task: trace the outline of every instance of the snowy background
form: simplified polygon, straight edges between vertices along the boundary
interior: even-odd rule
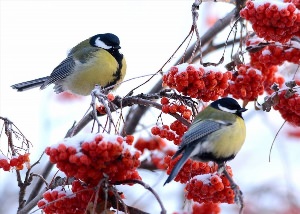
[[[95,34],[110,32],[118,35],[121,41],[122,52],[126,58],[128,66],[126,79],[157,72],[189,32],[191,25],[191,11],[192,0],[130,1],[103,0],[95,1],[33,1],[1,0],[0,6],[0,115],[8,118],[15,123],[18,127],[33,144],[31,160],[35,162],[45,147],[62,139],[75,120],[79,120],[87,110],[90,101],[89,97],[69,102],[61,102],[53,92],[51,86],[43,91],[36,89],[19,93],[10,88],[12,84],[49,75],[55,66],[63,60],[68,50],[81,41]],[[243,191],[246,203],[246,209],[251,213],[269,213],[274,213],[274,208],[281,214],[292,201],[299,205],[300,201],[299,193],[300,187],[300,147],[298,139],[292,139],[285,133],[293,128],[286,125],[277,137],[271,157],[271,162],[268,161],[269,150],[275,135],[283,121],[277,112],[269,113],[262,113],[253,110],[253,106],[250,102],[245,118],[247,126],[247,139],[241,151],[229,165],[233,168],[234,178]],[[161,186],[166,178],[165,172],[140,171],[146,182],[154,187],[161,197],[169,213],[181,210],[184,204],[182,186],[174,182],[165,187]],[[0,176],[1,180],[0,191],[6,197],[0,197],[0,213],[16,213],[18,190],[14,172],[8,173],[0,170]],[[234,6],[223,3],[203,3],[200,7],[200,18],[199,24],[200,34],[203,34],[212,20],[223,17],[226,13],[232,10]],[[123,190],[128,199],[134,198],[127,203],[133,204],[150,213],[159,213],[159,207],[151,194],[141,188],[134,186]],[[124,83],[115,93],[124,95],[146,78]],[[221,213],[233,213],[236,205],[224,205]],[[157,79],[142,87],[139,92],[147,92]],[[164,71],[181,55],[182,49],[166,67]],[[226,39],[228,30],[218,36],[219,40]],[[0,139],[0,148],[5,151],[4,145],[5,141]],[[213,55],[208,60],[216,61],[220,56]],[[45,156],[42,161],[46,160]]]

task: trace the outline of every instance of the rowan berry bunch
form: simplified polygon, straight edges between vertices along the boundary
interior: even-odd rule
[[[279,101],[277,105],[274,106],[274,109],[279,111],[282,117],[287,121],[296,126],[300,126],[300,96],[298,92],[294,93],[292,96],[286,97],[286,92],[287,91],[283,90],[278,93],[278,97]]]
[[[300,14],[295,4],[288,2],[284,2],[277,0],[268,1],[262,0],[258,0],[254,1],[248,0],[245,8],[240,11],[241,17],[251,22],[254,30],[258,36],[263,38],[268,41],[277,41],[283,43],[287,42],[294,36],[298,36],[300,28]]]
[[[237,66],[238,70],[236,75],[233,75],[232,81],[230,81],[230,84],[226,92],[232,94],[234,98],[248,101],[252,101],[256,99],[258,96],[263,94],[264,90],[263,81],[264,83],[264,78],[261,71],[258,70],[248,65],[241,64]]]
[[[298,9],[300,9],[300,0],[285,0],[282,2],[293,3],[296,7]]]
[[[165,170],[167,167],[167,166],[164,161],[164,157],[167,155],[172,155],[175,153],[174,149],[171,148],[167,146],[167,144],[162,138],[154,136],[154,137],[149,138],[147,139],[143,138],[139,138],[135,144],[135,148],[143,153],[145,149],[150,151],[151,152],[150,154],[151,162],[155,165],[157,169],[161,169]]]
[[[105,202],[104,201],[102,191],[96,191],[95,189],[83,184],[83,183],[78,180],[74,180],[71,186],[71,190],[66,190],[65,187],[60,186],[53,189],[48,190],[43,194],[43,198],[37,203],[38,207],[43,210],[46,214],[55,213],[66,213],[66,214],[70,213],[82,214],[86,212],[90,204],[95,202],[95,198],[97,198],[97,207]]]
[[[25,153],[24,155],[20,154],[17,156],[10,159],[10,165],[11,167],[15,167],[16,170],[22,170],[24,168],[24,164],[28,165],[27,166],[28,169],[29,167],[30,159],[29,157],[30,153]]]
[[[247,40],[246,45],[255,49],[260,49],[257,51],[253,51],[249,50],[250,54],[250,62],[249,66],[259,70],[263,77],[263,86],[265,91],[270,94],[274,92],[270,87],[275,83],[279,84],[278,85],[280,89],[285,81],[282,76],[278,74],[278,66],[282,64],[283,62],[288,61],[293,62],[290,60],[296,60],[292,57],[290,57],[290,52],[295,52],[293,51],[298,49],[292,47],[297,45],[291,41],[289,46],[283,46],[277,42],[272,45],[268,45],[263,48],[260,48],[259,45],[263,41],[260,37],[255,37]],[[290,45],[293,44],[293,46]]]
[[[168,73],[163,76],[163,85],[168,86],[171,88],[175,88],[176,90],[184,95],[187,95],[193,98],[201,99],[206,102],[207,101],[215,100],[219,97],[223,95],[224,91],[228,86],[228,80],[232,78],[231,72],[227,72],[223,73],[217,68],[213,66],[204,67],[201,65],[195,65],[185,63],[177,66],[173,66]]]
[[[80,198],[70,190],[65,190],[63,187],[59,186],[52,190],[48,190],[43,194],[43,198],[37,203],[38,207],[43,210],[46,214],[55,213],[60,213],[71,214],[73,213],[78,214],[82,214],[86,210],[87,204],[87,203]]]
[[[272,43],[262,48],[261,47],[259,51],[251,51],[251,49],[250,48],[251,65],[257,67],[262,65],[267,68],[271,66],[278,65],[282,65],[285,61],[290,62],[295,64],[299,64],[300,56],[299,42],[295,41],[291,41],[287,44],[282,44],[278,42]],[[259,46],[254,46],[254,48],[259,48]]]
[[[203,203],[211,202],[216,203],[234,203],[234,191],[231,189],[229,180],[223,175],[219,176],[217,173],[218,166],[209,162],[208,163],[196,161],[189,159],[183,166],[177,175],[174,180],[181,183],[187,183],[186,187],[187,195],[186,194],[187,199],[191,199],[196,202]],[[182,156],[179,156],[174,159],[172,159],[170,155],[165,157],[165,163],[169,166],[166,174],[170,174],[172,170],[180,158]],[[226,169],[230,176],[232,176],[232,172],[230,167],[226,165]]]
[[[187,126],[186,126],[179,121],[177,120],[173,121],[170,126],[166,125],[163,125],[161,128],[157,126],[155,126],[151,129],[151,133],[154,135],[161,136],[159,137],[164,138],[170,141],[173,141],[175,145],[179,145],[181,141],[181,139],[183,135],[187,130],[188,129]]]
[[[278,73],[278,67],[276,66],[272,66],[270,67],[264,67],[262,70],[262,72],[265,78],[264,83],[264,89],[268,94],[272,94],[274,92],[272,88],[272,84],[273,86],[275,82],[277,84],[279,88],[283,88],[282,87],[285,81],[284,77],[279,74]]]
[[[195,161],[188,159],[186,163],[183,166],[177,175],[174,179],[176,181],[182,183],[186,183],[193,177],[197,175],[204,174],[206,174],[214,172],[218,169],[216,165],[212,165],[208,163],[203,162]],[[172,156],[166,156],[164,159],[165,163],[168,165],[167,174],[170,174],[172,170],[180,158],[182,156],[179,156],[172,160]]]
[[[219,206],[219,203],[201,203],[194,202],[192,206],[192,214],[218,214],[222,211],[221,210]],[[173,214],[190,214],[190,212],[185,211],[182,211],[178,212],[173,212]]]
[[[24,164],[26,164],[28,169],[30,166],[29,167],[30,160],[29,155],[31,154],[27,153],[23,154],[25,155],[20,154],[17,156],[15,156],[10,159],[4,156],[0,156],[0,168],[1,168],[5,171],[9,171],[10,169],[14,167],[17,170],[22,170],[24,168]]]
[[[159,150],[161,150],[166,147],[166,143],[162,138],[158,137],[152,137],[147,139],[145,138],[139,138],[136,142],[134,146],[137,150],[141,151],[141,153],[144,153],[145,148],[146,149],[150,151]]]
[[[219,203],[215,203],[210,202],[206,203],[194,203],[193,206],[193,214],[217,214],[221,213],[221,209],[219,205]]]
[[[215,171],[215,173],[205,174],[198,175],[192,178],[185,188],[187,192],[187,196],[186,194],[187,199],[189,199],[199,203],[206,203],[210,202],[215,203],[224,203],[233,204],[234,202],[234,191],[231,189],[229,180],[223,175],[219,176]],[[229,166],[227,166],[227,170],[229,171],[230,176],[232,176],[232,174],[231,170]]]
[[[56,145],[46,148],[45,153],[50,156],[50,161],[54,164],[69,177],[74,177],[83,181],[89,184],[97,184],[103,177],[103,173],[107,174],[112,182],[116,181],[120,181],[128,179],[141,179],[136,169],[140,164],[139,158],[141,153],[132,149],[128,143],[132,143],[133,139],[132,136],[125,138],[117,135],[103,134],[88,134],[84,136],[75,136],[71,138],[67,138],[62,142]]]
[[[2,156],[0,158],[0,170],[1,168],[5,171],[9,171],[11,167],[9,161],[6,157]]]
[[[168,167],[169,166],[165,163],[164,158],[167,156],[173,156],[175,154],[175,150],[171,148],[165,148],[164,150],[160,151],[155,151],[151,153],[151,161],[156,167],[158,169],[166,170]]]
[[[190,120],[192,115],[192,112],[186,105],[182,104],[178,104],[175,102],[171,102],[169,98],[165,97],[162,97],[161,100],[162,108],[162,112],[166,114],[171,113],[173,114],[178,113],[185,119],[188,120]]]
[[[106,114],[106,110],[104,105],[101,104],[96,106],[96,110],[101,114]],[[115,96],[111,93],[108,93],[106,96],[107,100],[111,102],[114,100],[115,100]]]
[[[163,138],[174,142],[175,145],[179,145],[181,141],[181,138],[188,128],[184,124],[177,120],[176,120],[169,125],[164,125],[161,127],[156,126],[152,127],[151,132],[154,136],[158,136],[161,138]],[[162,112],[166,114],[171,113],[175,114],[176,113],[180,114],[183,118],[189,121],[193,120],[192,119],[192,112],[187,106],[182,104],[178,104],[175,102],[171,102],[169,98],[165,97],[162,97],[161,100],[162,108]]]

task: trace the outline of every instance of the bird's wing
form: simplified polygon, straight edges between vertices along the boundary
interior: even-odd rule
[[[205,139],[208,135],[219,130],[224,126],[227,126],[232,124],[232,123],[228,121],[208,120],[201,120],[192,124],[186,133],[182,136],[182,141],[177,151],[174,155],[173,158],[175,158],[184,151],[187,146],[192,146],[191,143],[198,143],[201,139]]]
[[[73,56],[69,56],[64,60],[56,67],[48,78],[41,87],[41,89],[43,89],[49,85],[56,82],[56,81],[61,80],[70,75],[74,70],[74,68],[76,64],[73,58]]]
[[[191,126],[188,130],[184,135],[182,139],[182,143],[185,144],[189,144],[189,143],[207,136],[208,135],[212,133],[221,129],[222,127],[227,126],[233,124],[230,122],[214,120],[202,120],[204,121],[200,121],[193,124]]]

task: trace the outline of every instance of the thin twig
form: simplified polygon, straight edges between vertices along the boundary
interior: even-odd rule
[[[196,33],[197,40],[194,46],[194,47],[191,58],[190,57],[189,64],[193,59],[195,54],[198,47],[200,47],[199,51],[200,58],[200,62],[201,66],[203,64],[202,53],[201,46],[202,48],[201,41],[201,40],[197,25],[197,21],[199,16],[199,13],[196,11],[199,10],[199,6],[202,2],[203,1],[196,0],[195,1],[192,5],[192,12],[193,26]]]
[[[285,120],[276,133],[276,134],[272,142],[269,152],[269,162],[271,162],[271,155],[272,149],[276,139],[277,139],[277,137],[279,133],[282,129],[286,123],[288,121]]]
[[[132,95],[135,90],[149,82],[154,76],[161,72],[162,72],[163,68],[168,64],[177,52],[182,46],[188,38],[192,33],[194,30],[194,26],[192,26],[188,34],[182,42],[173,53],[169,58],[156,73],[147,80],[141,84],[131,90],[130,91],[125,97],[130,96]]]
[[[48,189],[49,184],[48,183],[44,178],[42,175],[34,173],[31,173],[31,175],[32,177],[36,176],[34,177],[39,177],[43,182],[43,183],[47,184],[46,185]]]
[[[132,184],[138,184],[142,185],[145,189],[149,190],[154,196],[158,202],[161,208],[161,214],[166,214],[166,209],[165,209],[161,200],[157,193],[152,188],[147,184],[140,180],[131,179],[129,180],[118,181],[113,184],[115,185],[130,184],[134,183]]]

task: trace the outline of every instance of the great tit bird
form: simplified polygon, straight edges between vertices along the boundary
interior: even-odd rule
[[[216,162],[219,166],[225,164],[223,163],[234,158],[243,145],[246,135],[246,127],[241,113],[247,110],[247,109],[241,107],[236,100],[229,98],[222,98],[213,102],[196,116],[193,122],[186,133],[182,136],[182,141],[177,151],[172,158],[173,159],[182,154],[181,158],[178,161],[165,182],[164,185],[168,183],[174,179],[182,167],[189,158],[193,160],[204,162],[211,161]]]
[[[53,71],[49,76],[44,77],[33,80],[20,83],[10,86],[13,88],[21,91],[37,87],[43,89],[54,82],[54,90],[56,93],[60,93],[64,91],[69,91],[72,93],[80,95],[89,95],[97,83],[104,88],[115,85],[123,80],[126,72],[126,62],[123,56],[119,51],[120,47],[120,43],[119,39],[116,35],[109,33],[98,34],[88,39],[83,41],[71,49],[66,59],[61,62]]]

